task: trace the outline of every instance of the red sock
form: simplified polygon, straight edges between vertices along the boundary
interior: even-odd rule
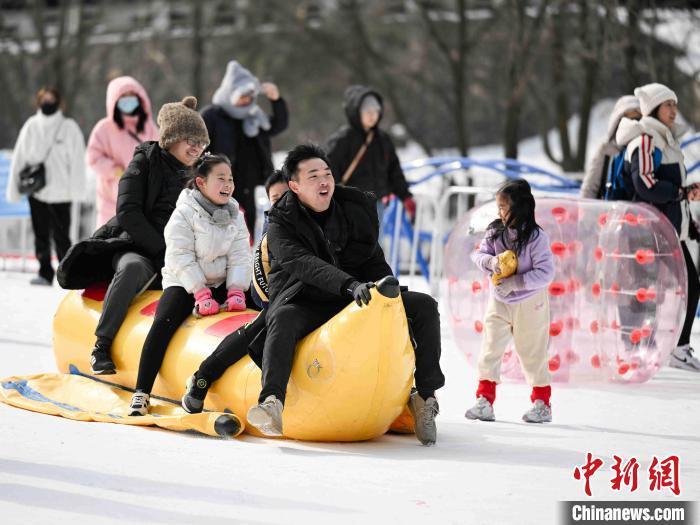
[[[487,380],[480,380],[478,386],[476,393],[477,398],[482,396],[488,400],[492,405],[495,401],[496,395],[496,382]]]
[[[551,386],[547,385],[548,386],[536,386],[532,387],[531,400],[534,403],[538,399],[544,401],[547,406],[550,406]]]

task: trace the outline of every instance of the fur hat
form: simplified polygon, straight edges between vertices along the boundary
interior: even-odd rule
[[[652,83],[636,88],[634,91],[634,95],[639,98],[642,115],[647,116],[651,114],[659,105],[668,100],[678,101],[676,94],[669,88],[662,84],[656,83]]]
[[[196,111],[197,103],[197,99],[192,96],[185,96],[181,102],[167,103],[162,106],[158,114],[157,121],[160,131],[160,137],[159,144],[161,148],[166,149],[173,144],[184,139],[191,139],[208,145],[210,141],[206,126],[200,114]]]

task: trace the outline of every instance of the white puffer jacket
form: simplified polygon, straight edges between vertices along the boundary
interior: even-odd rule
[[[19,192],[19,173],[26,166],[45,162],[46,186],[32,195],[32,197],[46,203],[60,203],[84,199],[85,177],[85,144],[83,135],[78,125],[73,119],[65,117],[60,110],[48,117],[39,111],[25,122],[19,134],[13,153],[6,195],[8,202],[19,202],[23,197]]]
[[[208,212],[197,202],[192,194],[197,190],[185,189],[179,196],[176,207],[164,230],[166,246],[165,263],[162,273],[164,289],[171,286],[181,286],[192,294],[204,287],[216,287],[226,282],[227,289],[233,287],[240,290],[247,290],[250,284],[252,268],[252,257],[248,232],[243,215],[235,199],[230,199],[229,208],[233,213],[230,221],[223,223],[216,223]]]

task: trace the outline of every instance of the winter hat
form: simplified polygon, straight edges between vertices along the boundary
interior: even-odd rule
[[[197,104],[197,99],[192,96],[185,96],[181,102],[167,103],[162,106],[158,114],[157,121],[160,131],[160,137],[159,144],[162,149],[166,149],[173,144],[184,139],[191,139],[208,145],[210,141],[206,126],[202,118],[196,110]]]
[[[669,88],[662,84],[656,83],[652,83],[636,88],[634,91],[634,95],[638,97],[640,101],[640,105],[643,116],[647,116],[651,114],[654,109],[667,100],[672,100],[677,103],[678,100],[676,94]]]
[[[223,108],[232,118],[243,121],[243,130],[245,135],[249,137],[256,137],[261,130],[268,131],[271,127],[269,118],[254,100],[261,91],[261,85],[258,79],[247,69],[234,60],[228,63],[225,74],[220,86],[215,92],[212,99],[213,103]],[[250,104],[243,106],[235,106],[236,102],[246,95],[251,96],[253,100]]]
[[[626,112],[636,110],[641,112],[639,99],[632,95],[626,95],[619,98],[616,102],[608,122],[608,132],[607,136],[609,141],[614,140],[616,132],[621,120]]]
[[[360,112],[371,111],[376,111],[380,112],[382,108],[380,103],[378,99],[373,94],[367,94],[363,99],[360,108]]]

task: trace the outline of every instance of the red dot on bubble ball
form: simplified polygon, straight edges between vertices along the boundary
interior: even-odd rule
[[[566,244],[565,243],[556,241],[558,242],[553,242],[551,245],[551,250],[553,254],[559,257],[561,257],[565,256],[567,248]]]
[[[648,288],[647,291],[647,300],[648,300],[652,301],[656,299],[656,292],[654,288]]]
[[[601,261],[604,255],[603,249],[600,247],[596,247],[595,251],[594,252],[594,256],[596,260],[597,261]]]
[[[596,283],[592,285],[591,290],[593,295],[595,296],[599,296],[601,292],[601,288],[600,284]]]
[[[630,369],[633,370],[637,370],[639,368],[639,364],[634,362],[630,364]]]
[[[599,325],[598,321],[592,321],[590,325],[590,331],[595,334],[596,333],[598,333],[599,329]]]
[[[600,359],[598,355],[593,355],[591,358],[591,365],[595,368],[600,368]]]
[[[644,338],[646,338],[650,336],[652,331],[650,326],[648,325],[644,325],[640,330],[641,336]]]
[[[557,223],[561,224],[566,221],[567,215],[567,211],[565,208],[561,207],[555,207],[551,209],[552,216],[553,215],[554,216]]]
[[[614,259],[619,259],[621,254],[621,250],[616,248],[611,254],[611,257]]]
[[[647,299],[647,290],[644,288],[639,288],[636,292],[636,298],[638,301],[644,303]]]
[[[550,295],[555,296],[559,296],[563,295],[566,291],[566,289],[563,283],[559,282],[555,282],[551,283],[548,290],[549,290]]]
[[[613,283],[610,288],[610,292],[614,294],[616,294],[620,291],[620,287],[617,283]]]
[[[638,263],[642,265],[646,264],[647,260],[646,251],[642,249],[638,249],[635,253],[635,258]]]
[[[483,329],[483,324],[481,321],[477,320],[474,324],[474,328],[477,333],[482,333]]]
[[[619,375],[623,375],[627,373],[629,370],[630,369],[630,365],[626,363],[623,362],[618,368],[618,373]]]
[[[641,330],[637,329],[635,329],[631,332],[630,336],[630,340],[633,344],[637,344],[641,341],[642,335]]]
[[[633,213],[629,213],[625,214],[625,220],[629,225],[633,226],[637,225],[638,219]]]
[[[478,281],[473,281],[472,284],[472,292],[476,294],[477,293],[478,293],[482,290],[482,286],[480,282]]]
[[[615,320],[613,320],[610,325],[611,329],[616,330],[620,328],[620,324]]]
[[[557,336],[562,332],[563,328],[563,323],[560,321],[555,321],[550,324],[550,335],[553,336]]]
[[[553,357],[549,359],[549,369],[552,373],[558,370],[560,366],[560,358],[558,354],[553,356]]]
[[[608,220],[608,214],[606,213],[602,213],[598,218],[598,224],[601,226],[605,226]]]

